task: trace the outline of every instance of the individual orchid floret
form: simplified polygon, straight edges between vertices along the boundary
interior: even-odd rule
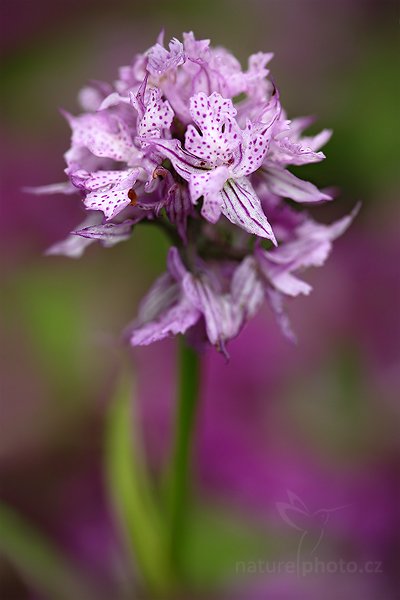
[[[155,88],[151,88],[146,91],[140,88],[136,96],[132,95],[131,100],[133,104],[138,112],[137,134],[142,140],[146,138],[162,137],[163,133],[170,129],[174,115],[174,113],[168,101],[162,100],[161,90]],[[146,95],[146,101],[142,98]],[[145,79],[145,86],[148,80]]]
[[[71,178],[75,186],[87,192],[84,202],[87,209],[94,210],[101,210],[107,219],[111,219],[128,206],[136,204],[137,195],[134,189],[134,185],[140,180],[142,174],[142,180],[146,180],[146,174],[144,170],[140,168],[135,168],[122,171],[99,171],[92,173],[88,173],[82,170],[74,172]]]
[[[132,135],[126,123],[119,117],[103,112],[84,114],[78,117],[65,113],[67,119],[72,129],[72,146],[75,146],[87,148],[92,154],[98,157],[104,157],[130,164],[138,158],[138,151],[133,144]]]
[[[226,355],[226,341],[237,336],[247,320],[253,316],[262,302],[264,295],[263,287],[252,266],[253,257],[248,257],[233,271],[228,289],[224,290],[213,266],[202,263],[195,273],[189,271],[184,265],[177,249],[174,247],[169,250],[168,261],[168,272],[160,277],[154,284],[140,305],[138,317],[129,330],[130,341],[134,345],[146,345],[177,333],[185,333],[200,321],[203,323],[209,342]]]
[[[157,279],[140,304],[137,318],[128,332],[132,345],[147,345],[166,337],[180,333],[184,333],[197,322],[200,317],[200,312],[190,301],[184,293],[182,283],[187,271],[176,248],[172,247],[169,251],[167,262],[168,271]]]
[[[331,130],[325,129],[314,136],[302,136],[301,134],[314,120],[310,118],[301,118],[291,121],[286,121],[288,127],[279,134],[275,136],[271,143],[271,147],[268,159],[273,163],[277,163],[284,166],[291,165],[300,165],[318,162],[324,159],[325,155],[320,150],[329,140],[332,134]]]
[[[259,245],[255,252],[260,270],[270,285],[283,294],[290,296],[296,296],[300,294],[309,294],[312,289],[310,285],[297,277],[297,272],[311,266],[322,266],[325,262],[332,249],[332,242],[344,233],[351,223],[360,207],[356,207],[351,214],[330,225],[319,224],[309,218],[295,230],[293,239],[285,244],[269,251],[263,250]]]
[[[319,149],[331,139],[332,131],[325,129],[315,136],[304,137],[300,135],[304,128],[308,127],[313,120],[306,118],[297,119],[292,122],[287,120],[282,112],[280,120],[276,125],[268,153],[265,157],[262,165],[261,172],[271,193],[302,203],[312,203],[332,200],[332,196],[328,193],[319,190],[314,184],[303,180],[291,173],[286,167],[292,165],[300,165],[318,162],[324,159],[325,155]]]
[[[332,249],[332,242],[344,233],[351,223],[359,210],[358,204],[352,213],[330,225],[319,224],[309,218],[305,220],[294,229],[292,239],[277,248],[267,251],[259,245],[255,248],[254,261],[251,265],[264,289],[265,295],[283,334],[293,343],[297,341],[284,307],[284,296],[294,297],[300,294],[308,295],[312,289],[311,285],[299,278],[296,274],[311,266],[322,266],[325,262]]]
[[[243,73],[239,61],[223,48],[216,48],[211,52],[210,68],[209,66],[211,76],[215,79],[217,90],[223,95],[227,97],[233,97],[245,94],[261,102],[266,100],[271,87],[270,83],[266,78],[270,71],[265,67],[273,57],[273,53],[258,53],[250,56],[248,62],[248,70]]]
[[[166,50],[163,44],[163,33],[159,40],[147,53],[148,60],[147,69],[150,74],[157,76],[161,76],[169,70],[177,67],[185,61],[185,56],[182,43],[175,38],[172,39],[169,44],[169,50]]]
[[[193,275],[186,278],[184,285],[185,292],[194,304],[203,313],[207,336],[210,342],[227,357],[226,342],[237,336],[247,321],[254,316],[264,299],[264,292],[262,283],[256,275],[253,266],[253,258],[249,255],[232,272],[228,292],[223,293],[218,280],[213,282],[213,278],[206,272],[200,276]]]
[[[231,100],[225,99],[217,93],[207,96],[202,92],[191,98],[190,110],[195,126],[189,124],[185,136],[185,151],[176,140],[150,140],[157,150],[170,160],[178,173],[189,182],[189,188],[194,204],[202,195],[203,199],[202,215],[214,224],[222,213],[233,223],[241,227],[250,233],[276,241],[271,226],[262,210],[260,202],[247,176],[257,170],[262,163],[271,138],[273,125],[279,114],[279,105],[274,98],[271,102],[274,108],[266,121],[262,120],[269,107],[263,107],[259,122],[253,123],[248,119],[245,130],[241,130],[235,119],[237,112]]]

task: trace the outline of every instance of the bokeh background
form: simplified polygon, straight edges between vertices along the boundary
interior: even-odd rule
[[[89,79],[115,80],[117,68],[151,45],[163,26],[169,38],[190,30],[232,50],[244,63],[248,54],[261,50],[276,53],[271,68],[289,116],[318,115],[317,127],[333,127],[334,135],[326,148],[327,161],[301,169],[301,176],[321,186],[337,186],[340,195],[332,206],[315,208],[314,217],[324,222],[342,216],[360,200],[363,207],[352,228],[338,241],[326,266],[306,275],[315,288],[311,296],[288,304],[288,311],[300,343],[294,348],[283,338],[266,308],[230,346],[231,364],[212,350],[204,357],[202,394],[192,471],[194,495],[186,559],[191,585],[185,597],[225,597],[243,600],[349,598],[390,600],[399,597],[400,531],[399,435],[400,399],[400,309],[398,15],[398,3],[381,0],[289,0],[203,1],[1,0],[1,200],[2,336],[0,450],[1,499],[0,524],[0,595],[3,600],[107,599],[120,600],[137,597],[133,591],[136,577],[115,520],[105,463],[108,414],[121,362],[120,332],[135,314],[140,297],[164,267],[167,244],[159,233],[138,228],[129,242],[107,250],[92,246],[80,261],[42,256],[45,249],[70,231],[81,219],[80,199],[74,196],[34,197],[21,192],[23,187],[63,181],[63,153],[69,145],[69,130],[57,108],[78,111],[77,92]],[[168,458],[175,389],[175,341],[134,350],[130,362],[136,391],[132,400],[139,410],[149,464],[158,481]],[[295,558],[302,529],[322,539],[317,554],[324,559],[356,563],[356,573],[298,576],[275,569],[265,574],[263,564]],[[295,494],[310,512],[309,523],[297,529],[279,514],[278,503],[289,502],[288,493]],[[72,592],[75,578],[84,578],[96,592]],[[362,573],[366,561],[374,561],[380,572]]]

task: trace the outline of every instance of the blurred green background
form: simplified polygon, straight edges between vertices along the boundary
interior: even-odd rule
[[[235,562],[253,557],[277,559],[296,550],[296,535],[279,518],[274,507],[290,487],[317,510],[326,505],[354,504],[354,510],[335,523],[330,538],[335,556],[372,557],[383,562],[383,575],[373,580],[376,598],[395,598],[400,530],[399,452],[400,340],[398,108],[398,9],[397,2],[365,0],[170,1],[2,0],[1,176],[2,356],[0,463],[2,501],[44,534],[111,599],[130,598],[133,575],[114,525],[103,470],[107,412],[121,360],[120,333],[136,312],[138,301],[164,267],[167,244],[160,233],[138,228],[129,242],[107,250],[92,246],[80,261],[43,256],[44,249],[67,234],[80,221],[81,207],[77,196],[34,197],[23,193],[22,187],[63,181],[63,153],[68,147],[70,131],[57,108],[77,112],[77,91],[91,79],[114,81],[118,67],[154,43],[162,26],[168,38],[187,30],[227,47],[245,64],[248,55],[261,50],[276,53],[270,68],[289,116],[318,115],[315,131],[326,126],[335,130],[323,163],[298,169],[300,176],[322,187],[335,186],[339,193],[335,204],[313,210],[315,218],[325,222],[348,212],[360,200],[363,207],[350,231],[338,242],[326,267],[308,276],[315,288],[313,295],[287,306],[300,342],[292,349],[281,337],[267,309],[233,344],[230,367],[212,351],[205,357],[203,398],[193,472],[198,501],[187,558],[194,588],[209,590],[226,583],[244,600],[251,597],[234,571]],[[168,342],[133,352],[132,365],[148,455],[155,475],[166,462],[174,391],[174,344]],[[31,574],[29,550],[20,567],[8,552],[0,565],[1,597],[10,600],[42,599],[42,587]],[[259,598],[276,598],[269,577]],[[281,598],[300,598],[299,581]],[[57,598],[51,583],[43,598]]]

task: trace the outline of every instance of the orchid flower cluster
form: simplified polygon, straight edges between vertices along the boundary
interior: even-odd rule
[[[78,257],[88,245],[98,240],[106,247],[128,239],[138,224],[151,222],[163,228],[171,239],[166,272],[157,279],[141,303],[137,318],[128,330],[132,345],[149,344],[174,334],[186,334],[198,343],[207,340],[226,355],[226,343],[237,335],[267,298],[286,335],[293,337],[283,306],[283,297],[308,294],[311,287],[296,275],[304,267],[322,265],[330,252],[333,240],[343,233],[351,221],[352,214],[328,226],[316,223],[306,213],[295,210],[287,199],[304,205],[331,200],[331,195],[292,174],[288,167],[321,161],[325,156],[320,150],[332,133],[327,129],[312,137],[303,137],[303,132],[313,121],[309,118],[288,120],[275,85],[268,77],[272,54],[260,52],[249,57],[247,70],[243,70],[236,58],[223,48],[213,48],[208,40],[197,40],[191,31],[183,34],[183,43],[173,38],[166,49],[161,33],[156,44],[119,70],[119,79],[112,85],[96,81],[81,91],[79,98],[84,112],[77,117],[64,112],[72,130],[71,148],[65,154],[67,183],[39,188],[43,192],[80,192],[88,216],[67,239],[50,248],[49,253]]]

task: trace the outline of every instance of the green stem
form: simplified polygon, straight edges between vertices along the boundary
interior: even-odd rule
[[[170,555],[173,566],[179,574],[182,570],[182,561],[185,539],[188,495],[189,491],[189,469],[191,449],[199,390],[199,383],[200,363],[198,353],[186,344],[182,336],[179,347],[179,391],[176,422],[175,438],[172,457],[170,487],[170,510],[169,533]]]

